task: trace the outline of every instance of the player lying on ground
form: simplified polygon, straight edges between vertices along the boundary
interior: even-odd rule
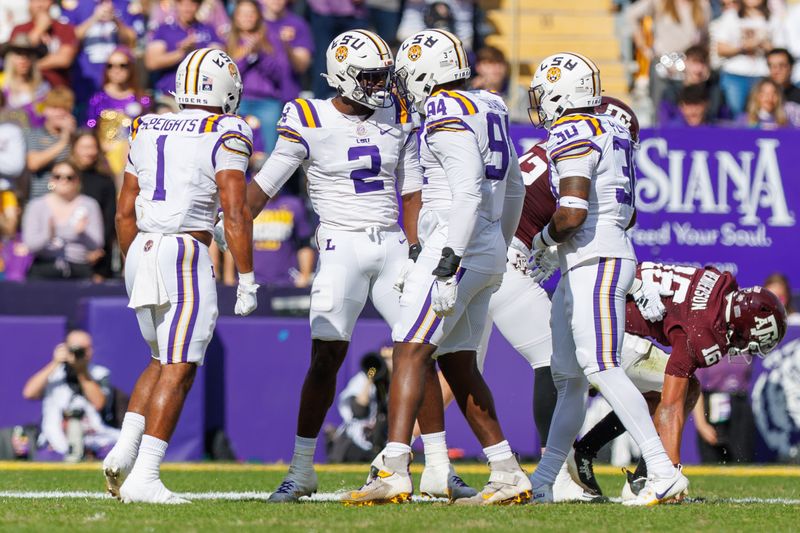
[[[524,502],[530,498],[530,483],[514,457],[498,423],[490,392],[476,366],[476,352],[487,316],[490,295],[499,287],[505,267],[506,250],[519,220],[524,192],[516,157],[508,135],[508,110],[500,98],[490,92],[461,90],[470,73],[465,50],[458,38],[446,31],[424,30],[407,39],[400,47],[396,75],[401,94],[405,93],[426,120],[420,143],[420,161],[426,172],[419,220],[421,252],[404,283],[401,299],[401,321],[394,331],[394,369],[390,392],[388,444],[382,453],[380,468],[361,489],[348,493],[343,498],[346,503],[365,504],[405,501],[414,490],[409,472],[411,453],[410,442],[416,418],[423,430],[436,424],[444,431],[441,397],[433,399],[423,393],[428,378],[438,381],[433,373],[435,358],[490,463],[491,473],[488,484],[475,497],[456,500],[456,504],[483,504]]]
[[[418,255],[417,224],[423,175],[418,159],[417,138],[408,108],[392,92],[393,57],[385,40],[366,30],[352,30],[337,36],[327,48],[327,80],[339,95],[327,100],[295,100],[286,104],[277,129],[280,137],[273,153],[248,187],[247,201],[255,217],[301,165],[307,176],[310,199],[320,220],[316,235],[319,257],[318,271],[312,286],[310,319],[312,340],[311,362],[302,388],[294,453],[287,477],[270,498],[270,502],[290,502],[316,492],[318,484],[312,462],[319,432],[334,398],[337,372],[344,361],[355,324],[368,296],[391,328],[401,320],[399,296],[393,288],[408,260]],[[422,477],[421,490],[434,496],[458,498],[476,493],[455,475],[449,461],[444,435],[440,430],[429,431],[423,426],[427,465]],[[430,401],[441,408],[441,391],[432,373]],[[402,196],[405,233],[399,228],[396,186]]]
[[[655,322],[645,320],[632,301],[626,303],[626,332],[655,341],[672,349],[667,353],[643,339],[625,336],[630,348],[623,351],[623,367],[642,392],[656,391],[654,419],[657,430],[673,463],[680,463],[680,444],[686,417],[693,408],[699,395],[699,385],[694,376],[695,370],[716,364],[725,356],[741,356],[747,363],[752,355],[763,356],[776,347],[786,333],[786,311],[776,296],[762,287],[739,289],[734,275],[711,268],[699,269],[687,266],[667,265],[644,262],[637,271],[637,278],[659,284],[666,313],[662,320]],[[626,431],[613,411],[589,431],[574,447],[575,451],[570,470],[576,480],[589,491],[602,494],[593,472],[592,462],[601,447]],[[633,474],[629,472],[622,498],[631,498],[639,492],[649,472],[641,461]]]
[[[252,243],[252,218],[245,202],[246,187],[245,173],[252,150],[252,133],[248,125],[236,114],[243,85],[236,65],[224,52],[205,48],[190,53],[177,68],[175,98],[182,111],[163,115],[144,115],[132,122],[129,156],[117,210],[117,234],[125,262],[126,288],[143,336],[151,351],[152,360],[137,381],[123,423],[120,438],[102,464],[109,492],[126,502],[186,503],[162,485],[159,469],[186,398],[213,333],[218,312],[216,286],[208,250],[220,201],[228,222],[226,232],[233,258],[240,275],[235,313],[246,316],[257,307],[253,266]]]

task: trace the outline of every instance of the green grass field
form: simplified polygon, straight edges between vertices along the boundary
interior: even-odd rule
[[[104,489],[98,463],[69,466],[37,464],[0,463],[0,529],[10,531],[232,531],[273,529],[279,531],[470,531],[485,530],[504,531],[536,528],[540,531],[660,531],[797,531],[800,520],[800,469],[789,467],[717,468],[689,468],[691,502],[646,509],[630,509],[618,504],[571,504],[486,508],[462,508],[440,503],[420,502],[371,508],[349,508],[335,502],[307,502],[290,505],[271,505],[263,502],[264,496],[278,485],[286,467],[278,465],[166,465],[162,476],[167,486],[180,493],[205,493],[190,505],[178,506],[126,505],[98,495]],[[365,467],[327,465],[320,469],[320,490],[329,493],[360,486],[364,477]],[[601,484],[609,495],[616,496],[624,479],[614,468],[599,468]],[[483,465],[467,464],[456,467],[466,481],[478,487],[485,481],[489,470]]]

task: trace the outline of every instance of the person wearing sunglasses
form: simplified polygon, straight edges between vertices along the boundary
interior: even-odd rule
[[[31,201],[26,208],[23,218],[23,241],[34,258],[28,274],[28,279],[83,279],[92,277],[92,265],[102,257],[104,241],[104,229],[101,211],[97,201],[81,193],[79,171],[67,161],[54,164],[48,184],[48,193]]]

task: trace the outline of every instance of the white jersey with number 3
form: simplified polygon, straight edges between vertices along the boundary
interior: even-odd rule
[[[177,113],[143,115],[134,120],[131,128],[130,149],[126,171],[137,177],[140,190],[135,202],[137,224],[139,231],[168,234],[195,231],[212,231],[219,206],[216,173],[230,169],[245,172],[252,152],[252,131],[242,118],[235,115],[219,115],[196,109],[188,109]]]
[[[570,114],[558,119],[550,129],[547,144],[547,154],[550,165],[550,179],[554,196],[559,200],[559,183],[562,178],[583,177],[590,180],[588,215],[585,221],[575,234],[558,247],[562,268],[569,269],[590,259],[603,257],[612,258],[636,259],[631,240],[625,232],[634,214],[635,169],[633,165],[633,143],[628,129],[610,115]]]

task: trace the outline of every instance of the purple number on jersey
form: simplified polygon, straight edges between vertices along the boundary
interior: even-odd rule
[[[508,137],[506,133],[502,118],[498,114],[492,113],[487,113],[488,135],[488,145],[489,149],[493,154],[500,153],[500,166],[486,165],[486,178],[492,180],[503,180],[506,175],[508,169],[510,153],[508,142]]]
[[[629,139],[613,136],[613,146],[615,151],[622,151],[625,163],[622,167],[623,176],[629,180],[630,187],[630,191],[626,191],[618,187],[616,194],[618,202],[627,205],[633,206],[634,202],[633,193],[635,189],[635,169],[633,165],[633,150]]]
[[[165,144],[167,139],[167,135],[160,135],[156,140],[157,153],[156,172],[156,184],[152,199],[154,201],[162,201],[166,200],[166,193],[164,185],[164,181],[165,163],[164,158]]]
[[[360,145],[351,147],[348,151],[348,160],[353,161],[358,160],[363,157],[369,157],[370,167],[353,170],[349,176],[354,182],[354,187],[356,194],[368,193],[385,189],[382,179],[368,182],[365,179],[377,177],[380,173],[381,169],[381,159],[378,146],[372,145]]]

